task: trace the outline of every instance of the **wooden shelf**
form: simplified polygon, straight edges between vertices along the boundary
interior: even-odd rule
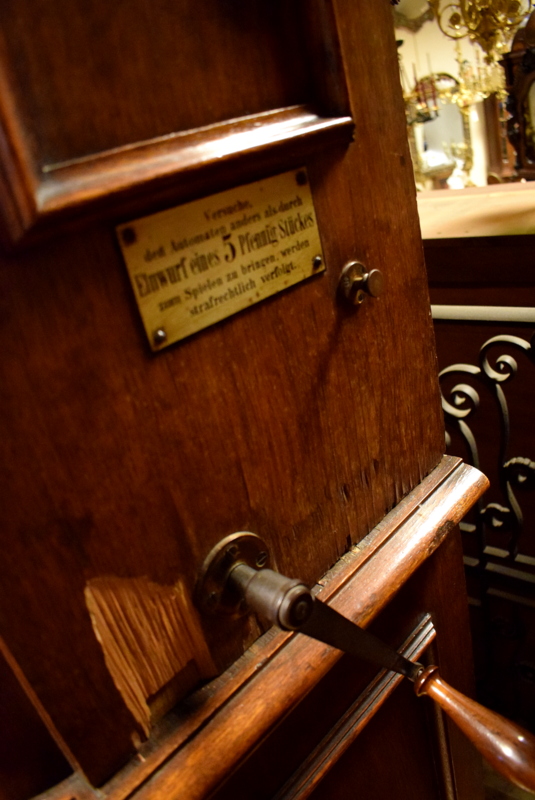
[[[423,241],[483,237],[495,237],[531,235],[535,234],[535,185],[531,183],[517,183],[486,187],[478,187],[461,190],[443,190],[420,192],[417,197]]]

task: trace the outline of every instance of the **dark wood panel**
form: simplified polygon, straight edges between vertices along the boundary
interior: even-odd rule
[[[347,142],[351,134],[348,97],[333,11],[329,0],[314,0],[313,4],[248,5],[244,15],[233,1],[217,5],[200,21],[186,0],[181,4],[160,4],[157,9],[143,9],[143,0],[134,4],[118,4],[110,14],[100,11],[97,1],[85,7],[74,28],[68,14],[42,5],[37,14],[21,3],[13,14],[4,8],[6,19],[0,30],[0,123],[2,240],[7,245],[26,243],[50,232],[51,221],[76,218],[91,205],[91,218],[101,218],[107,209],[119,214],[118,198],[125,213],[134,213],[136,190],[146,198],[149,185],[153,202],[165,202],[172,181],[175,199],[178,173],[182,191],[196,191],[195,173],[209,165],[217,167],[234,161],[231,180],[240,180],[236,155],[261,157],[275,149],[278,153],[292,140],[301,153],[310,148],[311,135],[316,146],[324,144],[324,135],[345,127]],[[127,41],[151,50],[154,59],[142,61],[118,57]],[[186,45],[169,51],[160,41],[179,38]],[[56,145],[75,149],[54,158],[48,151]],[[190,61],[192,48],[205,54]],[[226,65],[211,74],[215,64]],[[105,67],[106,76],[94,76]],[[76,148],[85,142],[83,153]]]
[[[25,800],[47,789],[52,785],[66,778],[73,771],[59,750],[33,706],[27,698],[2,654],[0,652],[0,718],[2,722],[0,729],[0,800]]]
[[[268,170],[285,171],[326,146],[348,146],[354,126],[351,117],[321,117],[306,107],[296,106],[291,108],[243,118],[182,134],[170,135],[136,145],[117,149],[37,173],[28,153],[18,139],[16,120],[0,107],[6,138],[0,145],[4,151],[0,178],[5,190],[0,199],[0,238],[8,249],[20,248],[46,239],[61,232],[80,229],[97,220],[134,217],[205,193],[207,171],[214,191],[239,183],[250,182],[255,173],[264,176]]]
[[[290,778],[278,792],[276,800],[305,800],[355,741],[399,685],[403,679],[399,674],[394,674],[383,671],[375,676],[358,698],[340,715],[331,729],[321,741],[299,765]],[[422,621],[398,650],[405,657],[414,661],[422,661],[423,654],[436,635],[430,616],[426,615]],[[314,713],[314,719],[331,711],[336,692],[329,692],[322,704],[316,704],[316,711],[320,710],[320,715]],[[349,658],[351,674],[347,676],[348,685],[353,686],[355,677],[355,661]],[[301,719],[300,732],[305,728]],[[310,696],[306,701],[310,703]]]
[[[86,228],[0,260],[0,327],[5,343],[0,398],[5,557],[0,564],[0,621],[13,655],[62,737],[93,783],[101,783],[133,749],[138,731],[109,674],[83,597],[88,582],[98,578],[146,581],[164,591],[180,580],[190,594],[200,565],[210,547],[234,529],[251,529],[268,540],[280,570],[314,583],[353,543],[358,542],[440,461],[443,445],[425,276],[401,94],[391,77],[398,72],[389,5],[369,0],[355,16],[352,2],[333,3],[353,120],[358,122],[355,141],[304,153],[297,139],[278,165],[261,150],[256,161],[237,159],[239,167],[207,168],[195,184],[165,184],[169,205],[278,172],[290,165],[308,168],[326,262],[327,272],[155,356],[148,352],[112,226],[125,221],[124,208],[105,223],[86,218]],[[343,308],[336,291],[342,264],[355,257],[384,272],[387,288],[385,295],[358,308]],[[219,669],[231,662],[260,631],[252,623],[234,621],[228,631],[213,621],[203,628]],[[175,93],[191,75],[176,69]],[[325,52],[332,54],[331,31],[327,26]],[[385,68],[369,72],[371,55]],[[146,212],[161,201],[147,195]],[[23,136],[40,135],[35,124]]]
[[[442,800],[441,788],[434,771],[432,742],[423,707],[416,706],[410,685],[402,684],[396,693],[369,723],[361,735],[310,796],[311,800],[352,800],[357,796],[369,798],[395,798],[402,800]],[[388,748],[383,747],[386,740],[390,743]],[[415,771],[415,759],[419,767]]]
[[[535,279],[532,258],[535,236],[521,235],[519,236],[502,236],[470,238],[425,240],[424,245],[426,263],[430,287],[455,286],[461,287],[492,285],[502,287],[533,286]]]
[[[489,280],[488,285],[466,285],[430,286],[431,301],[433,304],[486,306],[535,307],[535,287],[534,283],[501,285]],[[489,333],[489,337],[497,334],[499,323],[476,322],[472,325],[479,326],[478,330],[474,329],[473,336],[474,346],[479,333],[484,334],[485,326]],[[505,323],[505,327],[511,330],[516,327],[514,323]],[[523,326],[524,336],[529,330],[529,324]],[[442,321],[436,320],[435,325],[442,325]],[[485,341],[483,337],[481,344]]]
[[[160,0],[155,8],[142,0],[115,3],[112,8],[99,2],[34,3],[23,0],[2,3],[0,25],[16,101],[39,165],[52,164],[171,133],[277,108],[309,102],[313,98],[301,3],[265,2],[254,0],[245,4],[230,0],[204,3],[202,15],[194,1],[177,3]],[[32,36],[28,36],[27,25],[31,20]]]
[[[2,593],[10,616],[6,623],[15,655],[54,709],[54,717],[71,716],[76,703],[86,704],[80,687],[86,680],[95,694],[84,713],[74,715],[82,727],[64,727],[63,736],[80,740],[81,752],[88,753],[86,714],[95,722],[100,747],[110,753],[104,729],[115,739],[122,715],[114,708],[113,689],[107,676],[82,598],[85,580],[98,575],[147,576],[164,585],[183,575],[191,590],[197,568],[210,546],[233,529],[252,529],[271,540],[281,569],[291,571],[297,559],[304,578],[312,581],[354,541],[362,537],[434,462],[417,448],[426,439],[418,409],[435,390],[431,379],[419,371],[421,341],[406,343],[388,338],[396,291],[383,307],[364,309],[358,320],[359,332],[376,341],[356,359],[353,343],[356,315],[335,316],[336,274],[314,281],[224,323],[157,359],[148,354],[111,231],[94,231],[90,239],[81,236],[59,242],[44,252],[4,263],[2,331],[10,345],[2,368],[5,532],[11,554],[3,562]],[[379,447],[390,435],[388,407],[405,388],[412,394],[396,415],[398,431],[389,452]],[[345,393],[354,398],[354,411],[344,419],[334,419],[326,410]],[[386,357],[391,362],[372,391],[359,378]],[[321,366],[319,375],[309,371],[303,353],[315,353]],[[35,640],[51,651],[44,661],[33,660]],[[46,670],[54,679],[53,699],[43,685]],[[332,537],[318,538],[325,518]],[[251,636],[236,630],[233,647]],[[325,455],[320,442],[325,434],[331,443]],[[223,660],[238,655],[234,648]]]
[[[118,215],[136,216],[150,209],[205,193],[207,171],[214,191],[237,183],[251,181],[251,170],[265,175],[266,170],[284,171],[284,165],[295,166],[298,151],[302,160],[326,146],[349,145],[354,126],[350,117],[320,117],[308,107],[296,106],[291,108],[246,117],[186,133],[168,136],[138,145],[96,155],[92,158],[48,170],[43,174],[34,196],[36,207],[34,213],[32,239],[53,232],[59,223],[86,225],[95,219],[117,219]]]
[[[488,596],[484,605],[476,604],[470,606],[474,645],[477,688],[482,702],[520,724],[535,734],[535,689],[534,685],[535,645],[535,602],[533,598],[533,583],[525,588],[524,597],[518,585],[520,581],[501,579],[495,575],[490,577],[493,585],[488,589]],[[482,586],[475,586],[474,575],[470,571],[467,576],[470,595],[475,598],[481,595]]]

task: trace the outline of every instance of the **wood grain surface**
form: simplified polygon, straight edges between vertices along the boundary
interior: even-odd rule
[[[128,220],[127,201],[114,213],[88,207],[76,230],[48,231],[48,241],[0,256],[0,328],[4,343],[0,397],[3,529],[0,535],[0,627],[13,659],[55,736],[93,784],[101,784],[130,756],[141,732],[114,684],[83,600],[87,582],[98,578],[145,579],[164,588],[181,581],[190,594],[204,556],[219,539],[235,530],[252,530],[268,541],[279,570],[312,583],[359,541],[439,463],[444,446],[428,298],[389,4],[365,0],[356,15],[350,0],[302,4],[302,18],[325,26],[306,25],[281,2],[268,9],[255,1],[245,13],[229,1],[198,18],[189,2],[135,3],[136,14],[123,26],[128,3],[110,12],[107,4],[94,0],[78,15],[43,5],[35,16],[27,2],[3,7],[2,18],[14,38],[3,44],[4,80],[11,89],[2,112],[11,126],[4,179],[14,198],[35,198],[47,168],[59,161],[176,134],[189,125],[225,124],[226,117],[268,112],[306,101],[319,117],[338,115],[345,134],[308,151],[290,129],[282,155],[266,142],[225,164],[209,163],[191,179],[167,172],[164,196],[147,191],[140,209],[141,186],[133,175],[130,194],[137,215],[202,196],[293,168],[307,166],[325,256],[326,272],[155,356],[149,353],[114,234],[114,225]],[[342,265],[354,258],[385,273],[386,294],[357,308],[343,306],[336,291]],[[203,633],[219,670],[229,665],[261,632],[248,618],[225,627],[205,620]],[[301,64],[308,32],[330,77],[309,80]],[[180,37],[190,36],[201,61],[192,69],[189,49],[169,46],[174,18],[181,18]],[[30,160],[22,180],[16,174],[20,147]],[[23,200],[6,210],[16,216],[25,228]],[[135,42],[137,57],[124,58],[124,41]],[[227,57],[229,89],[218,93]],[[250,52],[250,37],[260,26],[258,52]],[[347,115],[355,126],[354,142],[347,141]],[[147,56],[147,73],[140,77],[140,63]],[[236,74],[245,86],[232,89]],[[190,98],[200,103],[190,114]]]
[[[439,466],[358,545],[353,547],[319,583],[318,596],[365,628],[385,609],[386,628],[377,631],[400,646],[400,631],[410,632],[421,618],[424,604],[438,624],[440,663],[444,673],[461,691],[471,692],[469,674],[470,654],[467,645],[467,616],[459,541],[452,533],[456,523],[486,487],[487,481],[479,472],[460,464],[459,460],[445,457]],[[231,669],[199,691],[167,718],[135,759],[101,789],[107,800],[123,800],[137,790],[140,798],[202,798],[211,792],[278,724],[295,707],[334,669],[342,653],[301,635],[290,634],[272,629],[254,644]],[[364,669],[364,684],[347,682],[356,662],[349,660],[353,664],[345,680],[333,673],[329,685],[339,687],[342,712],[375,675],[373,667]],[[477,796],[477,781],[472,756],[462,757],[463,740],[457,740],[454,732],[452,745],[457,748],[458,780],[473,793],[461,796]],[[47,800],[88,800],[97,796],[88,792],[86,783],[77,776],[47,796]],[[243,779],[224,789],[222,797],[234,796],[238,786],[246,798],[252,784]],[[437,549],[437,556],[430,567],[418,571]],[[324,718],[335,724],[337,704],[333,704],[332,714]],[[311,704],[305,725],[311,725],[315,704]],[[266,757],[263,769],[273,769],[273,760]],[[461,661],[451,643],[464,650]],[[402,589],[411,576],[417,576],[408,589]],[[281,744],[275,740],[275,749],[280,753]],[[399,599],[388,605],[401,590]]]
[[[0,11],[0,128],[2,225],[0,231],[6,245],[36,241],[83,215],[81,224],[107,211],[112,218],[146,207],[149,188],[152,203],[177,200],[181,191],[203,193],[206,183],[195,179],[196,173],[210,166],[213,184],[221,167],[231,161],[235,181],[248,160],[248,169],[269,162],[272,168],[294,142],[302,153],[341,136],[349,143],[353,126],[331,3],[315,0],[312,13],[300,10],[301,4],[274,3],[267,9],[254,1],[244,15],[234,2],[213,3],[206,19],[195,18],[192,2],[161,5],[156,13],[141,0],[135,3],[103,11],[98,3],[79,11],[77,26],[68,25],[65,8],[55,5],[32,15],[32,36],[26,28],[31,6],[6,4]],[[130,59],[116,57],[126,41],[134,43],[135,53]],[[222,187],[228,185],[228,173],[222,177]],[[176,187],[176,173],[181,173],[180,187]],[[71,15],[77,8],[69,3]]]
[[[467,239],[533,235],[535,231],[535,192],[530,182],[468,188],[452,192],[448,190],[426,191],[418,194],[418,206],[424,240],[440,241],[457,238]]]
[[[288,4],[279,1],[268,4],[253,0],[246,5],[208,0],[201,16],[194,0],[160,4],[156,10],[143,0],[119,3],[113,8],[95,1],[87,5],[71,0],[35,10],[32,2],[5,0],[0,19],[11,82],[19,111],[27,131],[40,131],[31,143],[41,164],[63,162],[176,131],[188,130],[239,116],[306,102],[313,98],[306,41],[300,24],[301,4]],[[28,35],[27,20],[32,19],[32,35]],[[243,80],[247,76],[261,76],[261,80]]]
[[[155,586],[145,579],[98,578],[88,582],[85,592],[86,603],[97,639],[101,643],[107,667],[126,704],[146,735],[150,732],[151,724],[176,704],[179,699],[203,678],[213,677],[216,671],[201,630],[197,612],[180,581],[170,587]]]
[[[314,790],[356,740],[384,704],[403,680],[401,675],[383,670],[368,685],[365,690],[340,718],[334,726],[309,755],[277,793],[273,800],[305,800]],[[405,658],[415,661],[420,661],[436,634],[430,615],[426,615],[398,650]]]

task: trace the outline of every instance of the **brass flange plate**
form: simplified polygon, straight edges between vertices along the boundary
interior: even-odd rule
[[[270,566],[270,558],[267,544],[254,533],[243,531],[229,535],[219,542],[210,552],[203,564],[196,587],[195,598],[197,606],[202,612],[212,614],[222,613],[237,616],[247,613],[246,606],[236,589],[231,586],[228,577],[231,570],[237,563],[243,563],[255,569],[266,568]]]

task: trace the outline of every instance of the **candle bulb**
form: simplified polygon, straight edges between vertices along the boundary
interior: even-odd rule
[[[420,86],[420,85],[417,78],[416,67],[414,63],[412,65],[413,69],[413,73],[415,89],[416,97],[418,105],[419,104],[421,103]]]
[[[420,81],[420,82],[422,94],[422,101],[423,105],[427,108],[428,103],[427,96],[427,82],[425,78]]]
[[[438,112],[437,99],[435,79],[431,64],[430,56],[427,52],[427,57],[428,67],[430,79],[432,100],[433,106],[433,110],[436,114]]]

